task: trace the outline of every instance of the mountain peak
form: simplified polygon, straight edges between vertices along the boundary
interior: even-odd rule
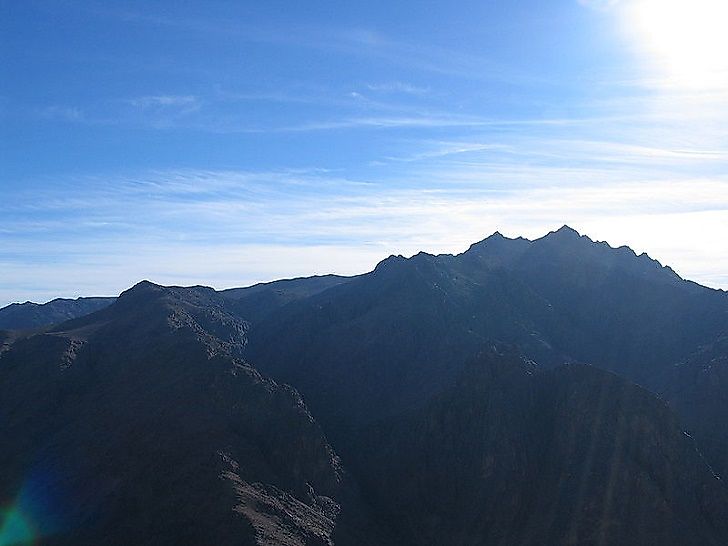
[[[549,233],[549,235],[553,234],[554,235],[574,237],[581,237],[581,234],[577,231],[569,226],[565,224],[557,230]]]
[[[477,242],[470,245],[469,250],[476,249],[496,244],[511,240],[506,237],[499,231],[495,231],[494,233],[483,239]]]
[[[401,263],[407,261],[405,257],[401,255],[395,255],[393,254],[381,261],[376,265],[374,272],[381,271],[394,265],[394,264]]]
[[[124,301],[141,297],[149,297],[153,294],[160,294],[167,288],[160,285],[158,285],[147,280],[142,280],[120,294],[119,300]]]
[[[557,230],[551,231],[544,236],[534,241],[535,242],[545,242],[551,244],[556,244],[559,246],[567,245],[566,246],[579,242],[583,243],[588,242],[593,242],[588,236],[582,235],[577,231],[568,225],[564,225]]]

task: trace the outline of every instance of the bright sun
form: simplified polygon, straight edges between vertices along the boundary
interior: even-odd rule
[[[699,87],[728,85],[728,0],[635,0],[631,3],[630,18],[636,26],[640,39],[677,84]]]

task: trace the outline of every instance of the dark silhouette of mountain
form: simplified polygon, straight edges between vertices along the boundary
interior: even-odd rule
[[[380,517],[393,525],[400,545],[462,545],[481,544],[560,545],[564,544],[675,545],[723,544],[728,536],[728,491],[701,458],[692,440],[683,434],[668,407],[650,393],[610,373],[588,366],[569,364],[538,374],[533,362],[521,358],[513,349],[491,348],[472,361],[454,386],[414,413],[377,423],[356,439],[350,458],[373,504],[381,509]]]
[[[247,287],[223,290],[219,293],[234,302],[232,307],[240,315],[254,319],[261,318],[275,309],[292,301],[313,295],[330,287],[346,282],[351,278],[334,275],[325,275],[303,278],[287,279],[258,284]],[[83,297],[75,299],[58,298],[44,304],[39,304],[32,302],[14,303],[0,309],[0,330],[17,330],[47,327],[69,320],[87,315],[110,305],[115,301],[116,297]]]
[[[497,233],[457,256],[420,254],[407,259],[395,255],[381,262],[373,272],[279,308],[252,325],[248,355],[258,368],[282,381],[296,385],[320,420],[335,429],[362,424],[418,405],[453,382],[466,361],[492,340],[519,345],[527,356],[547,367],[570,361],[588,362],[651,388],[667,369],[728,328],[728,294],[684,280],[646,255],[638,256],[627,247],[611,248],[564,227],[538,240],[508,239]]]
[[[348,282],[352,278],[333,275],[311,277],[280,280],[266,283],[261,283],[248,287],[223,290],[219,293],[231,301],[231,306],[239,315],[256,321],[266,317],[273,311],[291,302],[317,294],[331,287]]]
[[[15,495],[42,480],[42,498],[57,497],[45,510],[51,514],[35,514],[32,499],[20,507],[44,535],[44,544],[329,544],[335,535],[338,543],[366,543],[365,536],[377,537],[372,530],[356,535],[358,526],[366,524],[364,508],[356,506],[357,498],[335,453],[295,390],[263,377],[240,357],[246,341],[247,323],[226,311],[225,300],[210,288],[164,288],[144,281],[121,295],[114,304],[94,314],[68,322],[50,331],[16,340],[0,359],[0,435],[4,448],[0,453],[0,505],[12,504]],[[349,521],[349,507],[357,507]]]
[[[46,544],[397,544],[560,544],[728,544],[726,474],[728,470],[728,366],[728,294],[687,281],[648,256],[590,240],[566,226],[534,241],[494,234],[459,255],[390,256],[365,276],[293,279],[219,292],[203,287],[162,287],[143,281],[103,309],[42,330],[0,331],[0,445],[0,504],[30,519]]]
[[[0,309],[0,329],[11,330],[30,329],[44,327],[56,324],[94,312],[111,304],[116,299],[111,297],[90,297],[86,298],[68,299],[58,298],[44,304],[39,304],[31,302],[19,303],[14,303]]]

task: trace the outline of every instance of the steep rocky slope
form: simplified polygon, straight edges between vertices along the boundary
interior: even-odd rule
[[[662,394],[681,417],[684,426],[695,437],[706,457],[717,473],[724,477],[728,476],[728,334],[723,334],[711,343],[704,345],[691,356],[670,369],[666,375]]]
[[[383,518],[397,530],[400,544],[425,544],[616,545],[718,545],[728,540],[728,490],[703,461],[692,439],[683,434],[668,407],[648,392],[609,373],[587,366],[573,364],[538,373],[535,365],[511,349],[493,348],[480,355],[466,368],[456,385],[416,412],[375,424],[353,442],[351,454],[356,472]]]
[[[246,340],[247,324],[225,310],[223,298],[209,288],[164,288],[144,282],[124,293],[115,304],[97,313],[64,324],[51,331],[16,341],[0,358],[0,437],[5,448],[0,453],[0,505],[16,504],[44,537],[44,544],[329,544],[335,536],[362,544],[365,534],[355,535],[365,509],[357,507],[351,524],[344,523],[356,496],[337,457],[296,391],[265,378],[239,357]]]

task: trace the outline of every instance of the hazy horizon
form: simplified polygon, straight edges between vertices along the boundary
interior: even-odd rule
[[[364,274],[374,270],[377,264],[391,256],[391,254],[380,258],[374,263],[363,270],[344,273],[315,271],[315,273],[298,275],[283,275],[273,278],[252,280],[226,286],[213,286],[207,283],[195,283],[195,285],[208,286],[216,290],[222,290],[252,286],[256,284],[315,276],[325,276],[329,275],[352,276]],[[62,295],[51,296],[44,300],[38,301],[32,301],[32,303],[46,303],[55,299],[73,299],[81,297],[115,297],[125,290],[143,281],[172,286],[186,286],[173,283],[162,283],[150,278],[141,278],[115,293],[82,294],[66,296]],[[523,238],[533,241],[560,229],[555,227],[547,233],[534,237],[525,237],[518,235],[510,235],[497,231],[487,236],[489,237],[499,233],[509,239]],[[637,256],[644,253],[637,251],[628,245],[614,245],[609,242],[591,238],[588,234],[583,233],[575,229],[580,235],[585,236],[597,243],[606,242],[611,248],[615,249],[621,246],[627,246],[633,250]],[[405,255],[408,259],[418,252],[425,252],[429,254],[444,254],[455,255],[466,251],[470,245],[480,241],[474,241],[463,249],[452,252],[433,253],[422,250]],[[4,303],[0,300],[0,308],[13,303],[28,303],[32,300],[15,300]],[[670,265],[657,260],[662,266],[669,267],[674,270]],[[574,229],[573,227],[565,224],[561,227]],[[656,259],[647,252],[644,252],[649,258]],[[723,290],[718,286],[708,286],[712,288]],[[694,279],[690,279],[681,275],[685,280],[694,281]]]

